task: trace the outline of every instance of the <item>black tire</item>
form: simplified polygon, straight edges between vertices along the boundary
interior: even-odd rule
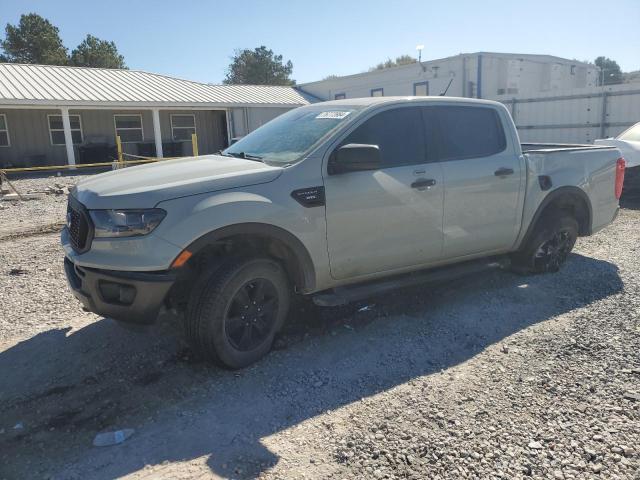
[[[290,298],[290,286],[285,271],[279,263],[268,258],[244,259],[231,259],[219,268],[204,274],[197,282],[189,300],[185,316],[186,337],[198,355],[232,369],[243,368],[257,361],[270,351],[276,332],[282,327],[289,308]]]
[[[578,235],[578,223],[569,213],[560,213],[547,216],[539,220],[531,237],[519,251],[512,255],[512,268],[519,273],[545,273],[556,272],[566,260],[574,246]]]

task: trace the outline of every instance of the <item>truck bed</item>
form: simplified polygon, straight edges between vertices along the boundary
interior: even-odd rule
[[[592,206],[591,230],[596,231],[611,222],[618,207],[618,201],[615,197],[614,190],[616,171],[616,163],[621,154],[616,147],[603,148],[599,146],[580,144],[522,143],[521,147],[526,159],[528,183],[523,215],[525,225],[529,223],[548,192],[560,188],[578,188],[586,194]],[[548,177],[551,183],[551,189],[542,189],[538,183],[540,174]]]

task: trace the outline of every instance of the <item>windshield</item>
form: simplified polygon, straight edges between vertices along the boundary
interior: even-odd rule
[[[257,129],[223,151],[223,155],[237,156],[252,159],[263,160],[269,163],[289,164],[298,160],[324,137],[340,125],[352,117],[354,112],[363,107],[318,105],[297,108],[278,117]]]
[[[635,141],[640,142],[640,122],[632,127],[623,132],[617,139],[627,141]]]

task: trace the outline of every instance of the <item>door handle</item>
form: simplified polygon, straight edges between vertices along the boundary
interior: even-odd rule
[[[435,179],[429,179],[421,178],[411,183],[411,187],[417,189],[434,186],[436,183]]]
[[[514,170],[511,168],[502,167],[497,170],[494,173],[495,176],[506,176],[514,174]]]

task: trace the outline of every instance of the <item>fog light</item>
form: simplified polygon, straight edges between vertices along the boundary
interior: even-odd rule
[[[134,286],[112,282],[106,281],[100,281],[99,286],[100,292],[105,302],[110,303],[124,305],[131,305],[135,299],[136,291]]]

